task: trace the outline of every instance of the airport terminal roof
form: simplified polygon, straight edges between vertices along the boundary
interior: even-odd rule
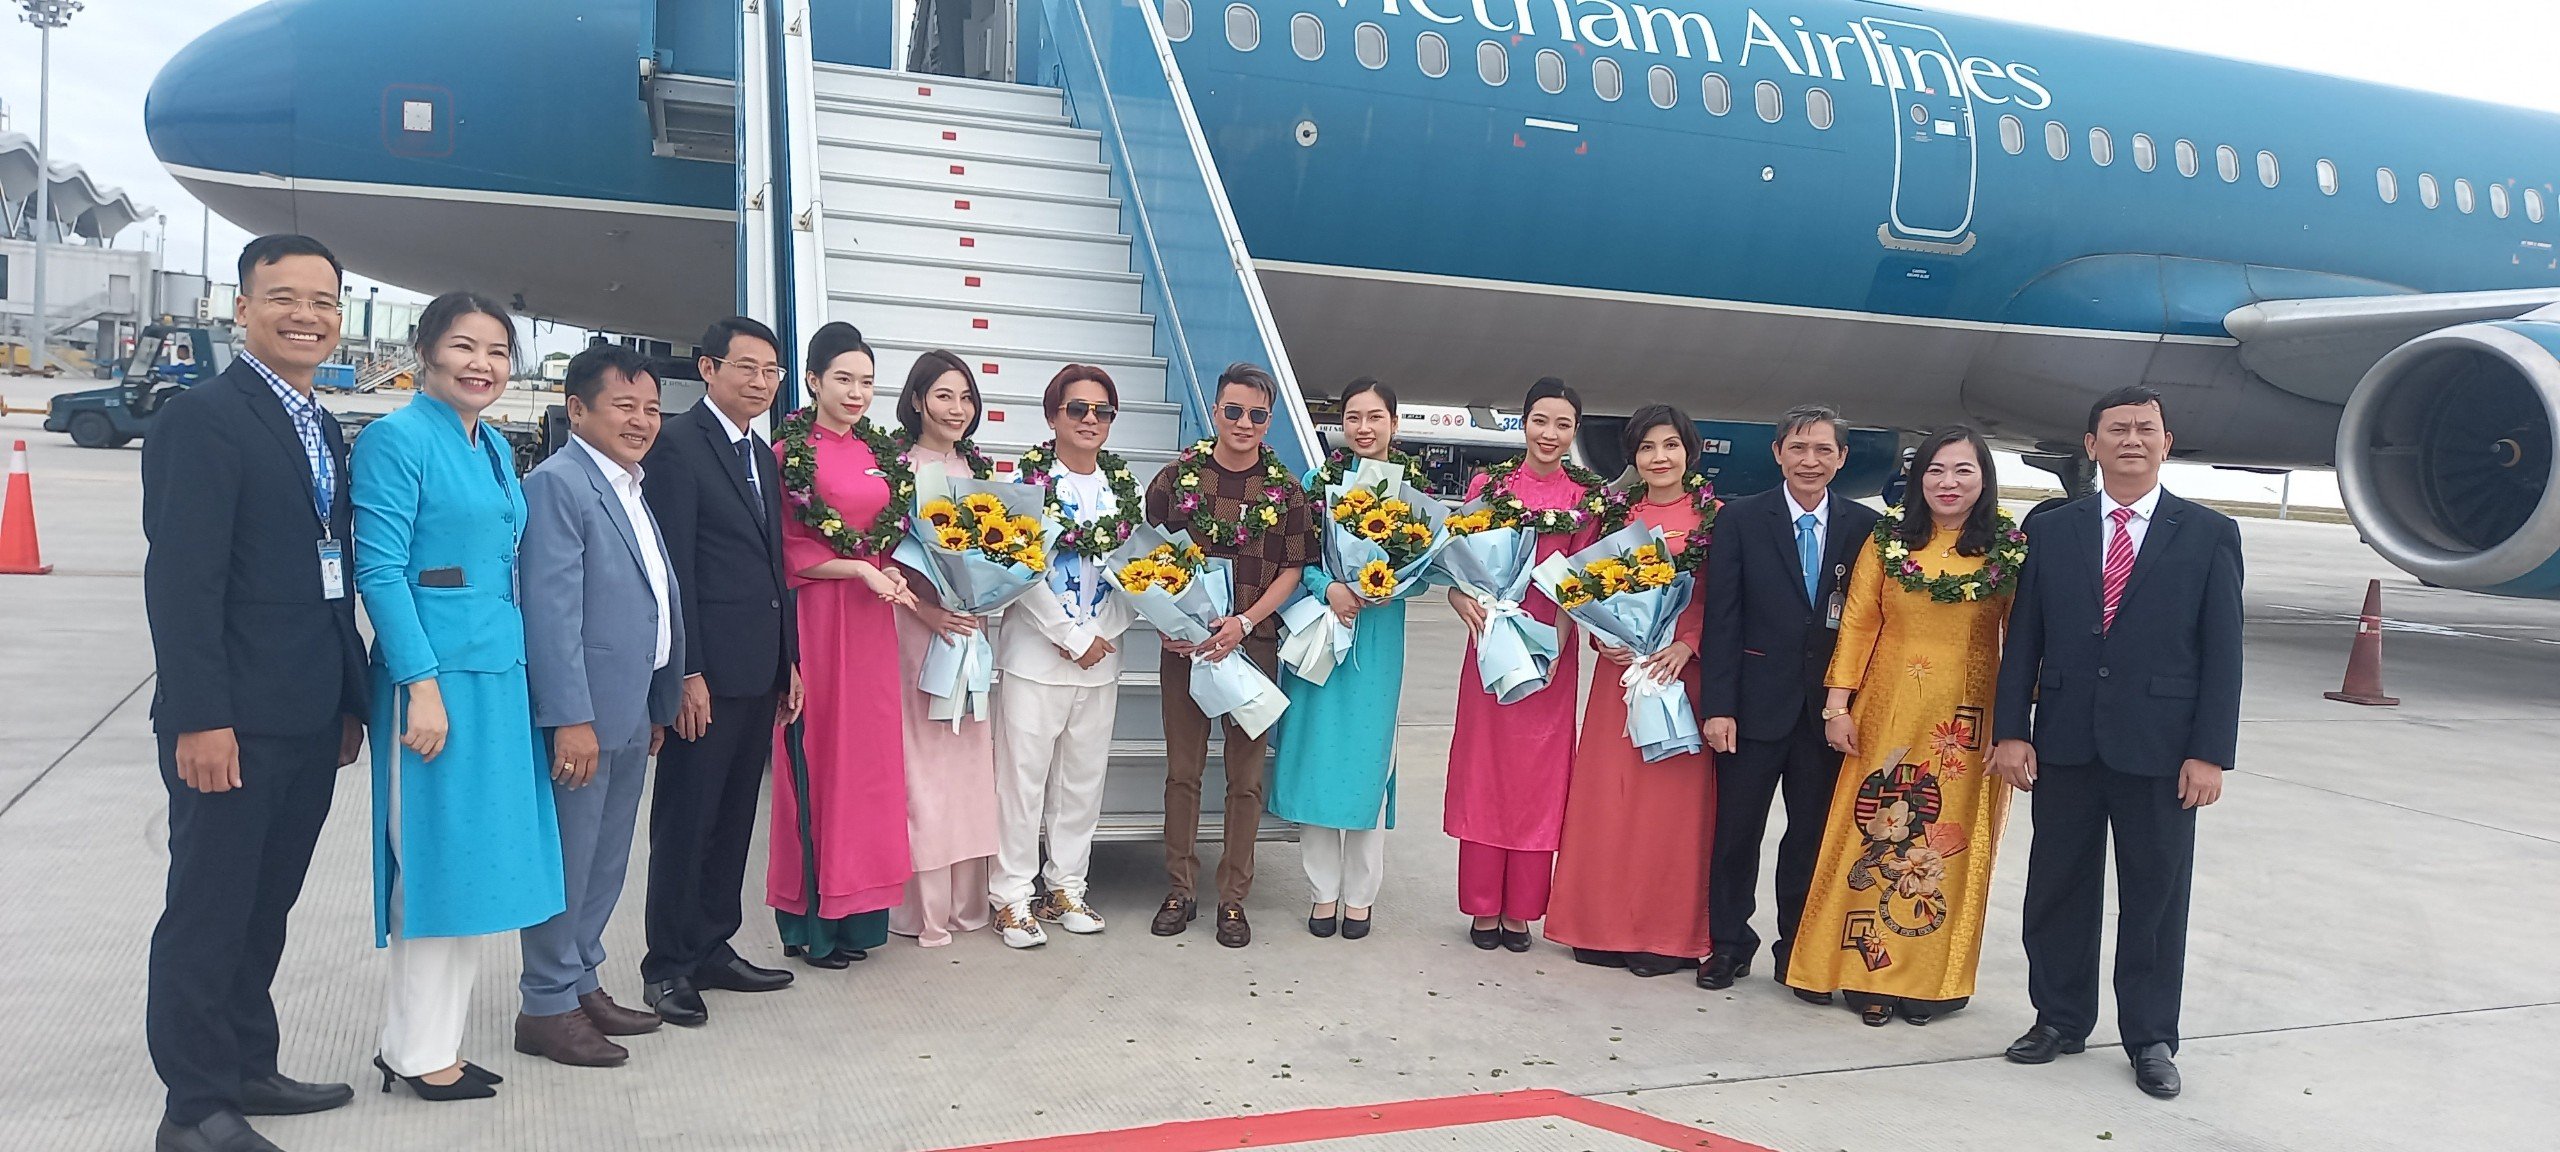
[[[100,187],[78,164],[55,163],[50,166],[50,210],[75,235],[105,241],[153,212],[119,189]],[[26,204],[36,193],[40,158],[33,140],[21,133],[0,132],[0,199],[12,204]]]

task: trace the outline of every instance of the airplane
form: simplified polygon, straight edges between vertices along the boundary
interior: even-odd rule
[[[2135,382],[2163,391],[2180,459],[2248,468],[2336,467],[2356,524],[2381,555],[2430,583],[2506,595],[2560,597],[2560,500],[2551,499],[2554,420],[2560,394],[2560,117],[2433,94],[1867,0],[1167,0],[1047,0],[954,8],[949,0],[807,0],[809,50],[823,68],[917,63],[925,40],[972,75],[1054,84],[1069,74],[1058,45],[1133,22],[1166,56],[1181,119],[1202,146],[1298,379],[1381,377],[1418,402],[1508,404],[1532,376],[1565,376],[1600,413],[1667,399],[1702,417],[1762,421],[1805,399],[1834,403],[1863,424],[1913,430],[1963,419],[2084,489],[2080,436],[2093,398]],[[145,119],[157,156],[194,195],[244,228],[321,234],[362,274],[423,290],[476,284],[559,322],[674,340],[740,299],[739,9],[692,0],[279,0],[228,21],[179,53],[153,82]],[[1117,109],[1070,90],[1078,124]]]

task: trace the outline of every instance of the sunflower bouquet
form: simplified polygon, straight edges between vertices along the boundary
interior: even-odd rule
[[[1391,462],[1362,460],[1343,480],[1326,486],[1321,563],[1322,581],[1347,584],[1360,598],[1373,605],[1400,599],[1424,588],[1433,559],[1448,538],[1441,526],[1449,515],[1446,506],[1411,484],[1404,468]],[[1282,611],[1285,636],[1280,661],[1302,678],[1320,686],[1350,653],[1354,638],[1312,585]]]
[[[1232,561],[1207,557],[1186,531],[1136,525],[1125,544],[1102,559],[1103,576],[1137,615],[1168,639],[1198,645],[1212,636],[1211,623],[1235,613]],[[1192,656],[1190,695],[1206,717],[1224,717],[1253,737],[1269,730],[1287,706],[1287,699],[1269,677],[1239,652],[1214,661]]]
[[[1522,603],[1529,593],[1537,543],[1536,528],[1516,521],[1508,522],[1492,501],[1481,497],[1450,512],[1443,521],[1446,540],[1434,560],[1436,574],[1476,600],[1485,610],[1486,624],[1474,644],[1480,684],[1502,704],[1512,704],[1546,687],[1560,649],[1557,628],[1528,614]]]
[[[952,475],[929,465],[916,471],[917,501],[895,559],[928,579],[947,610],[989,617],[1042,581],[1060,528],[1039,487]],[[936,633],[926,654],[918,687],[933,699],[928,716],[958,726],[964,718],[985,719],[993,676],[993,649],[984,628],[958,641]]]
[[[1680,619],[1694,598],[1696,575],[1679,570],[1659,529],[1639,523],[1621,529],[1570,555],[1559,553],[1534,566],[1532,580],[1570,616],[1602,642],[1649,658],[1675,642]],[[1647,762],[1702,749],[1701,732],[1687,691],[1678,679],[1654,680],[1639,663],[1628,667],[1620,678],[1627,705],[1626,735]]]

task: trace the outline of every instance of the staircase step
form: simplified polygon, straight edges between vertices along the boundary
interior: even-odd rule
[[[962,225],[997,224],[1070,232],[1117,233],[1120,229],[1121,203],[1115,198],[1027,192],[993,192],[943,182],[855,176],[828,176],[823,180],[822,201],[834,208]]]
[[[934,107],[1033,115],[1061,116],[1065,112],[1063,95],[1058,89],[820,63],[815,68],[816,92],[823,97],[847,97]]]
[[[864,331],[961,350],[982,342],[1130,355],[1150,354],[1154,347],[1154,320],[1142,314],[1053,308],[976,306],[965,308],[895,296],[830,292],[829,318],[848,321]]]
[[[1043,268],[911,255],[834,252],[829,254],[828,283],[832,289],[875,294],[899,294],[945,301],[961,306],[980,301],[1013,305],[1072,307],[1131,312],[1139,312],[1141,281],[1135,273]]]
[[[948,147],[961,151],[1093,163],[1102,161],[1099,133],[1073,127],[1067,122],[967,114],[862,101],[820,100],[817,106],[817,134],[824,138],[925,147]]]
[[[822,174],[944,181],[978,190],[1043,192],[1076,195],[1104,196],[1110,193],[1110,168],[1103,164],[960,151],[947,146],[936,148],[843,139],[820,139],[819,161]]]
[[[828,213],[824,240],[830,253],[875,253],[968,259],[997,264],[1031,265],[1068,270],[1127,272],[1132,269],[1131,240],[1114,229],[1110,234],[1059,231],[979,222],[965,225],[833,208]]]
[[[1000,391],[1037,397],[1059,370],[1072,361],[1094,365],[1108,373],[1125,401],[1154,401],[1166,396],[1167,365],[1163,359],[1150,355],[1097,356],[1091,353],[1070,353],[971,344],[950,349],[962,354],[978,377],[982,391]],[[918,353],[938,345],[911,340],[885,330],[875,336],[866,331],[866,337],[879,354],[879,379],[902,385],[905,372]],[[1116,429],[1114,440],[1130,443]]]

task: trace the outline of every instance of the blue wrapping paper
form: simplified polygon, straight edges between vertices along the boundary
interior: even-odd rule
[[[1679,618],[1694,596],[1696,574],[1683,572],[1664,587],[1620,593],[1563,610],[1605,643],[1634,651],[1640,658],[1659,654],[1675,640]],[[1666,682],[1646,677],[1640,667],[1630,666],[1619,677],[1628,712],[1624,732],[1647,763],[1703,749],[1700,728],[1688,693],[1676,676]],[[1670,553],[1659,531],[1643,524],[1632,524],[1569,556],[1560,553],[1535,566],[1531,577],[1544,593],[1554,598],[1560,579],[1599,559],[1623,554],[1650,542]]]
[[[930,540],[933,528],[920,510],[932,501],[984,493],[1003,502],[1008,516],[1030,516],[1041,520],[1044,546],[1053,556],[1060,525],[1046,512],[1044,490],[1018,483],[949,476],[938,464],[917,468],[915,512],[910,517],[907,534],[891,558],[926,576],[946,609],[984,618],[995,613],[1044,580],[1042,574],[1019,562],[998,561],[973,549],[947,549]],[[932,699],[927,718],[951,723],[956,731],[964,719],[986,720],[994,675],[994,651],[983,623],[979,630],[957,641],[935,632],[923,660],[917,687]]]
[[[1103,558],[1105,579],[1135,613],[1168,638],[1190,644],[1205,642],[1211,635],[1210,623],[1232,613],[1233,581],[1231,561],[1209,558],[1179,594],[1152,586],[1133,592],[1121,584],[1118,571],[1132,559],[1143,557],[1160,545],[1171,544],[1177,551],[1192,546],[1187,531],[1167,533],[1151,525],[1140,525],[1122,547]],[[1208,718],[1226,717],[1252,736],[1259,737],[1275,723],[1288,704],[1285,694],[1248,659],[1235,652],[1216,661],[1192,657],[1190,696]]]
[[[1476,639],[1477,666],[1483,688],[1503,704],[1513,704],[1546,687],[1559,651],[1558,629],[1527,614],[1521,603],[1530,588],[1536,545],[1535,533],[1519,528],[1499,528],[1449,537],[1436,558],[1436,569],[1460,590],[1475,598],[1487,614],[1484,632]],[[1481,500],[1461,506],[1454,514],[1464,514],[1483,506]]]

